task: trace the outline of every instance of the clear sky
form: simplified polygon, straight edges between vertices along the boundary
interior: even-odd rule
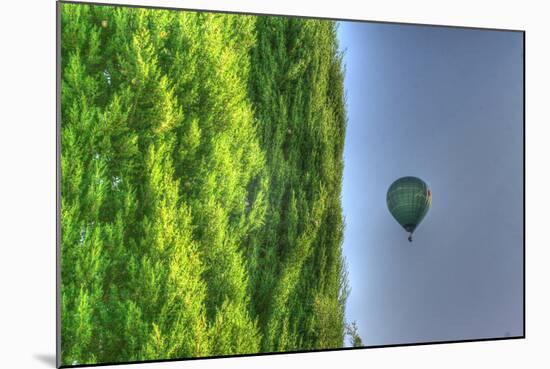
[[[522,335],[523,307],[523,39],[522,33],[435,27],[351,22],[340,22],[338,34],[346,68],[345,88],[347,97],[348,119],[344,156],[343,206],[346,223],[344,250],[348,265],[351,290],[346,309],[347,321],[357,321],[360,335],[366,345],[374,345],[513,336]],[[407,242],[407,234],[390,215],[386,206],[386,190],[395,179],[408,175],[420,177],[427,182],[433,193],[432,208],[416,231],[413,243]]]

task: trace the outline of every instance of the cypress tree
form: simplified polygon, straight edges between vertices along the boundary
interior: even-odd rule
[[[333,22],[324,21],[66,4],[62,4],[61,172],[61,287],[62,363],[66,365],[341,347],[345,336],[344,307],[348,286],[341,248],[344,226],[340,202],[345,124],[342,66]]]

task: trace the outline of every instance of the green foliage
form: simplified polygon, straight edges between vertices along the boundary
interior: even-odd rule
[[[343,223],[340,197],[343,168],[343,147],[345,132],[345,119],[342,66],[337,44],[335,26],[332,22],[271,17],[258,18],[256,28],[257,42],[252,51],[253,76],[250,80],[249,89],[257,117],[256,124],[261,142],[266,154],[266,168],[269,181],[269,204],[266,216],[266,225],[259,237],[259,264],[254,281],[253,301],[263,329],[262,350],[267,351],[281,351],[341,347],[344,338],[345,269],[342,257]]]
[[[343,347],[345,334],[344,307],[348,289],[342,247],[344,225],[340,198],[343,168],[343,149],[346,123],[342,68],[334,22],[325,21],[62,4],[61,175],[61,287],[62,363],[66,365]]]
[[[357,324],[354,320],[351,324],[346,324],[346,335],[348,335],[349,339],[349,343],[350,343],[352,347],[363,347],[364,345],[360,336],[359,336]]]

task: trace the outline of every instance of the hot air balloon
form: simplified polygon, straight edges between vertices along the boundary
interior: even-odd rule
[[[408,240],[412,243],[412,234],[423,219],[427,213],[431,205],[432,197],[431,192],[426,183],[417,177],[407,176],[398,179],[392,183],[387,192],[387,205],[390,212],[396,220],[409,234]]]

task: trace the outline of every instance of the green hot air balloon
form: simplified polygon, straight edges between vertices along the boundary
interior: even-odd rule
[[[412,243],[412,234],[423,219],[427,213],[430,207],[432,198],[431,192],[426,183],[420,179],[412,176],[406,176],[398,179],[392,183],[387,192],[387,205],[390,212],[397,221],[406,231],[410,233],[408,240]]]

